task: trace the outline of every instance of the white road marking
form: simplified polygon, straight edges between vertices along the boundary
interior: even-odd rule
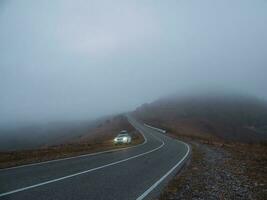
[[[12,194],[27,190],[45,185],[63,180],[87,173],[91,172],[121,163],[140,157],[158,150],[164,146],[165,145],[164,141],[157,137],[153,135],[153,136],[163,143],[158,147],[151,150],[131,157],[111,163],[101,166],[84,171],[73,174],[55,179],[26,187],[14,190],[0,194],[0,197],[6,196]],[[183,158],[174,166],[164,175],[149,188],[140,196],[136,199],[138,200],[142,200],[153,190],[167,177],[185,160],[188,155],[190,151],[190,147],[185,143],[181,141],[178,141],[184,144],[188,148],[187,152]],[[13,167],[16,168],[35,165],[63,160],[73,159],[75,158],[88,156],[92,155],[96,155],[104,153],[122,150],[123,149],[118,149],[120,150],[113,150],[101,152],[90,154],[73,157],[55,160],[48,161],[40,163],[37,163],[23,166]],[[147,140],[142,131],[140,128],[135,128],[140,131],[140,133],[144,136],[145,140],[141,145],[146,144]],[[126,148],[122,148],[125,149],[134,148],[132,147],[128,147]],[[133,146],[135,147],[139,146],[138,144],[137,146]]]
[[[47,181],[33,185],[18,189],[3,193],[0,194],[0,197],[6,196],[12,194],[27,190],[45,185],[56,182],[66,179],[70,178],[87,173],[101,169],[121,163],[143,156],[158,150],[164,146],[165,145],[164,141],[160,141],[163,143],[161,145],[156,148],[153,149],[148,151],[131,157],[121,160],[111,163],[101,166],[87,170],[69,175],[67,176],[62,177],[48,181]],[[140,132],[143,132],[140,130],[139,128]]]
[[[187,157],[189,155],[190,149],[189,145],[181,141],[178,141],[184,144],[187,148],[187,151],[183,158],[174,166],[164,175],[150,187],[141,195],[135,200],[142,200],[152,191],[167,177],[181,164],[182,164],[182,163]]]
[[[13,167],[0,169],[0,171],[4,171],[9,170],[21,168],[32,166],[45,164],[50,163],[62,161],[74,159],[79,158],[93,156],[107,153],[120,151],[133,148],[139,147],[147,143],[147,139],[143,133],[139,130],[142,135],[144,138],[144,142],[140,144],[134,146],[128,147],[117,149],[110,150],[104,151],[93,153],[70,157],[57,159],[51,160],[35,163],[22,165]]]

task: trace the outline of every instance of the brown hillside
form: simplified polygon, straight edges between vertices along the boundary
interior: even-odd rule
[[[172,97],[161,99],[150,104],[146,104],[136,109],[134,113],[136,117],[150,124],[161,127],[181,136],[189,136],[209,139],[251,143],[258,142],[266,142],[267,138],[266,128],[267,122],[267,105],[266,103],[255,98],[245,96],[211,95],[204,96],[198,95],[200,96]]]

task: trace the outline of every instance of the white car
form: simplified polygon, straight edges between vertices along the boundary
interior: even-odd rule
[[[131,136],[126,132],[128,131],[121,131],[114,139],[114,144],[130,144],[132,140]]]

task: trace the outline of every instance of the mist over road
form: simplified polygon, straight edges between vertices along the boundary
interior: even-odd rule
[[[0,170],[0,199],[96,199],[142,199],[154,197],[159,194],[160,190],[171,176],[178,170],[189,155],[189,146],[182,142],[170,138],[151,128],[145,126],[138,122],[132,118],[128,118],[131,124],[144,135],[145,139],[144,143],[127,149],[105,153],[95,154],[80,156],[70,159],[66,159],[43,163]]]

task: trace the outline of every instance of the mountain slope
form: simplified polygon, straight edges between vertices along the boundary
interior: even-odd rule
[[[138,108],[134,111],[135,116],[147,122],[166,129],[175,134],[182,135],[204,139],[220,140],[242,142],[264,142],[267,138],[266,130],[267,124],[267,104],[263,101],[250,96],[223,94],[204,94],[200,95],[191,95],[180,97],[178,95],[160,99],[150,104],[145,104]]]

